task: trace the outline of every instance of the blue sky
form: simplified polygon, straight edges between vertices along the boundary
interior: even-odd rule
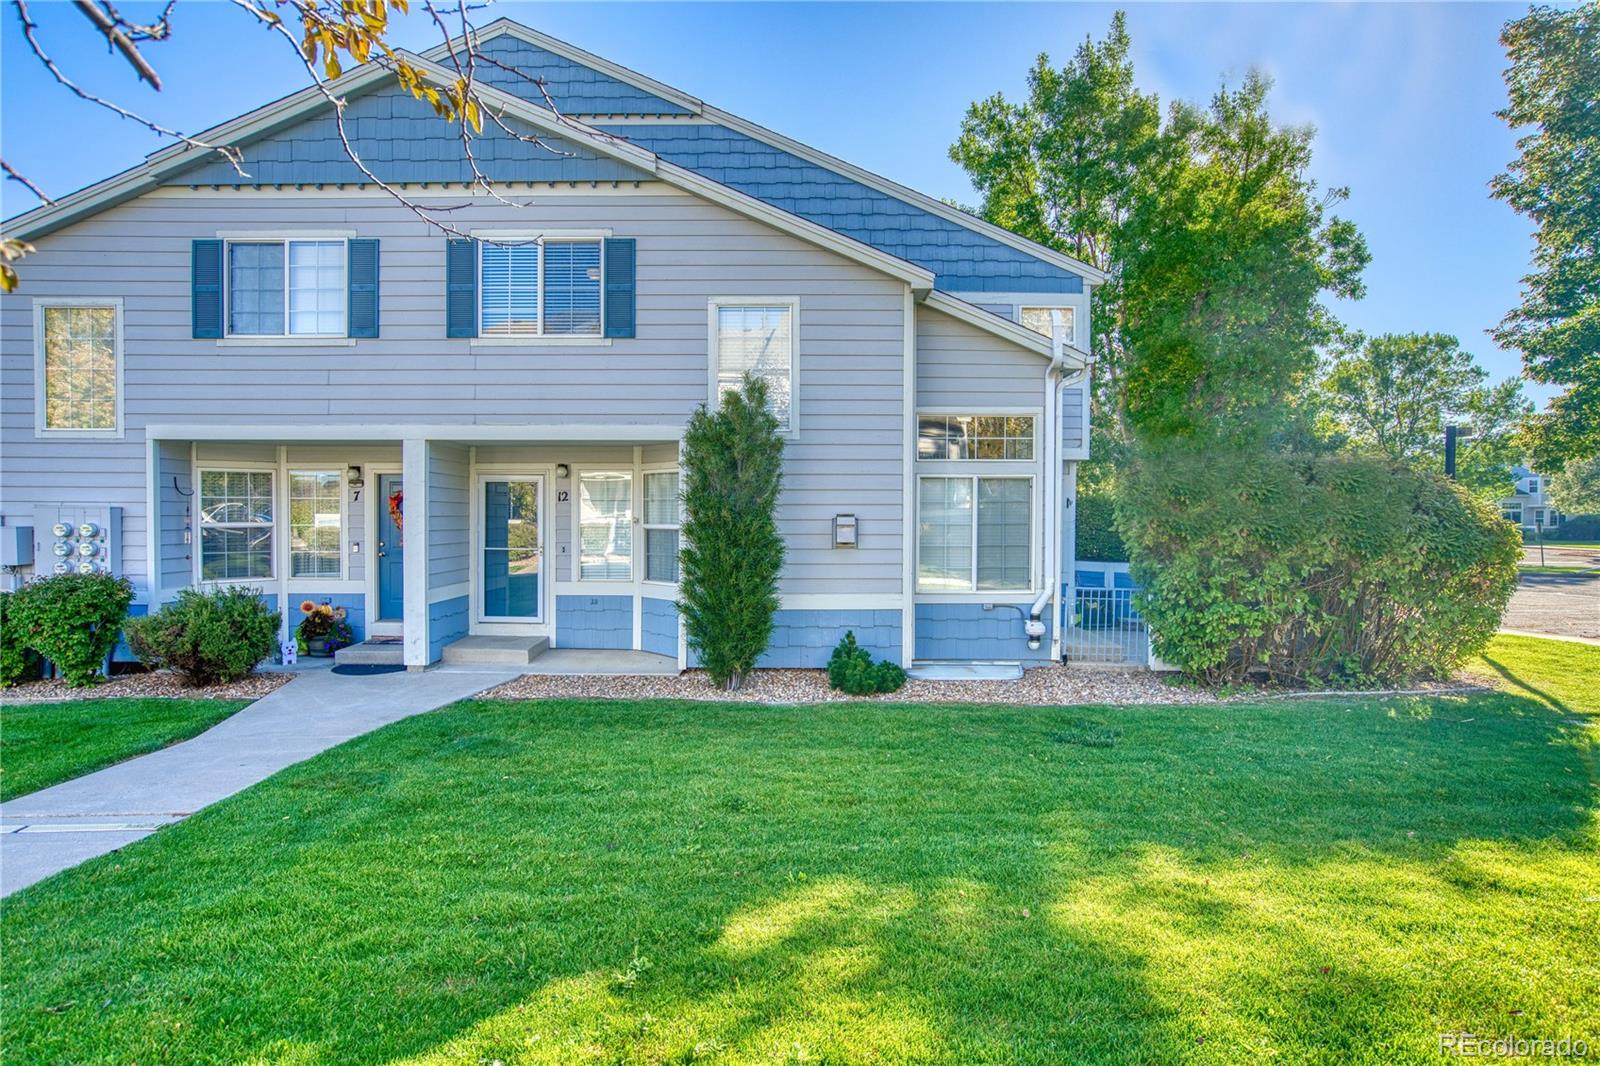
[[[1441,331],[1456,334],[1497,380],[1520,371],[1517,356],[1497,349],[1485,334],[1516,301],[1530,252],[1530,225],[1487,194],[1487,181],[1514,156],[1513,134],[1492,114],[1504,101],[1499,27],[1526,8],[1513,4],[1135,4],[1128,7],[1138,82],[1163,98],[1201,101],[1254,66],[1274,76],[1273,114],[1282,122],[1316,126],[1314,175],[1324,184],[1351,187],[1344,213],[1357,222],[1373,249],[1366,299],[1338,308],[1347,322],[1366,331]],[[1059,65],[1086,35],[1104,33],[1113,4],[529,4],[502,2],[478,17],[510,16],[929,194],[973,203],[972,187],[946,154],[967,104],[999,90],[1017,98],[1036,53],[1046,50]],[[179,3],[174,42],[146,48],[167,85],[159,95],[135,84],[69,5],[34,2],[43,42],[70,75],[170,126],[193,132],[303,86],[305,73],[285,44],[226,3]],[[0,149],[8,161],[56,196],[134,164],[164,141],[68,95],[27,55],[15,11],[6,4],[1,31]],[[398,29],[398,41],[416,49],[437,41],[433,26],[414,16]],[[8,216],[33,204],[25,190],[6,182],[0,208]],[[121,4],[134,17],[148,15],[156,5]]]

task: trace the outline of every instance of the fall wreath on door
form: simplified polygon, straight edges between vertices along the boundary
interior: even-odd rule
[[[388,512],[397,532],[400,536],[400,542],[403,547],[403,488],[396,488],[389,495],[387,501]]]

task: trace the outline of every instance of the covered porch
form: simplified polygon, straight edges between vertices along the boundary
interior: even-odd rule
[[[685,650],[677,615],[679,426],[235,426],[207,425],[150,427],[148,488],[158,533],[150,538],[152,602],[167,600],[184,586],[249,585],[284,613],[283,638],[289,640],[305,602],[341,608],[366,662],[398,661],[413,670],[439,663],[577,670],[569,652],[645,652],[650,660],[614,655],[614,666],[632,673],[684,668]],[[607,672],[605,657],[582,656],[584,673]]]

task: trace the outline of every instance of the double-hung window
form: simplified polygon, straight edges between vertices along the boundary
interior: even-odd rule
[[[36,430],[41,434],[117,435],[121,427],[121,300],[92,300],[48,299],[35,302],[35,334]]]
[[[795,398],[796,388],[795,345],[797,304],[795,300],[742,300],[716,299],[711,304],[712,359],[713,386],[711,402],[716,407],[725,391],[738,391],[747,373],[766,382],[769,411],[778,419],[780,432],[791,432],[795,425]]]
[[[579,476],[579,580],[628,581],[632,576],[632,474],[625,472],[588,471]]]
[[[227,331],[230,336],[253,337],[287,336],[342,337],[347,335],[346,315],[350,297],[347,281],[347,247],[344,239],[292,239],[263,241],[237,240],[227,242]]]
[[[307,471],[291,470],[288,475],[289,495],[289,578],[338,578],[342,577],[343,477],[339,471]]]
[[[527,337],[539,336],[597,337],[601,336],[601,241],[543,239],[524,243],[481,243],[479,249],[479,336]]]
[[[680,521],[679,476],[676,470],[669,471],[647,472],[643,475],[644,493],[643,523],[645,546],[645,581],[676,583],[680,577],[679,557]]]
[[[917,586],[921,592],[1030,591],[1032,582],[1032,551],[1031,547],[1033,478],[1029,476],[960,476],[924,476],[919,478]]]
[[[204,469],[199,473],[200,576],[203,581],[270,579],[273,575],[274,511],[273,472],[268,470]]]

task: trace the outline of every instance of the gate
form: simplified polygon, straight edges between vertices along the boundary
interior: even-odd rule
[[[1136,590],[1127,564],[1078,561],[1075,566],[1074,583],[1063,591],[1065,602],[1069,604],[1071,615],[1064,630],[1062,644],[1063,657],[1068,664],[1109,665],[1144,668],[1149,662],[1148,629],[1132,601]]]

